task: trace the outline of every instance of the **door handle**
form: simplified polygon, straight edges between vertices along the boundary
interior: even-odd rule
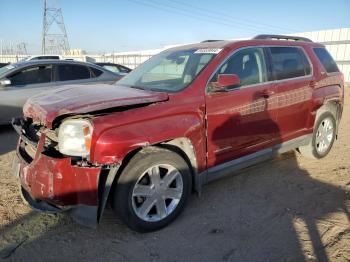
[[[264,90],[260,92],[260,96],[266,98],[268,98],[274,94],[275,94],[275,92],[271,90]]]

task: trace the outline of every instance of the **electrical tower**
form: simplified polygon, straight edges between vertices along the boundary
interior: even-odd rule
[[[42,46],[42,54],[61,54],[65,51],[69,51],[69,44],[67,34],[64,23],[63,16],[61,8],[58,7],[57,3],[50,0],[44,0],[44,10],[43,23]]]

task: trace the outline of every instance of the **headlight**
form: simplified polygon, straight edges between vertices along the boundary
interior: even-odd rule
[[[93,129],[92,124],[88,120],[80,119],[71,119],[63,122],[60,126],[58,135],[59,143],[58,142],[59,151],[63,154],[73,156],[77,156],[86,157],[90,155],[91,140]]]

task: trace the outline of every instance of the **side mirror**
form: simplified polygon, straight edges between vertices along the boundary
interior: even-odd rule
[[[7,86],[11,85],[11,80],[10,80],[6,78],[2,79],[0,81],[0,86],[4,87]]]
[[[218,88],[222,88],[229,87],[239,86],[240,84],[240,78],[235,74],[219,74],[218,77],[217,84]]]

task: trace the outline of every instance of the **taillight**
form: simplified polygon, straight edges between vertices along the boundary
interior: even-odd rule
[[[344,82],[344,75],[341,71],[340,77],[342,82]]]

